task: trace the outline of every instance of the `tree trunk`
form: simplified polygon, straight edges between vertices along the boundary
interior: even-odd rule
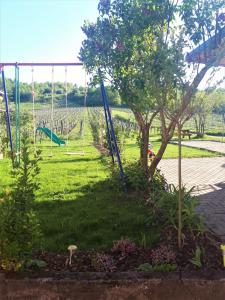
[[[178,149],[178,182],[179,188],[178,207],[178,247],[181,251],[182,245],[182,206],[183,202],[182,191],[182,182],[181,165],[182,153],[181,134],[181,130],[182,128],[180,123],[179,121],[178,128],[178,140],[179,138]]]
[[[148,153],[149,135],[149,124],[146,124],[141,130],[140,150],[140,160],[143,167],[147,174],[148,170]]]
[[[199,130],[198,125],[197,117],[194,117],[195,125],[196,131],[198,134]]]
[[[167,147],[168,143],[172,137],[173,136],[176,125],[176,123],[174,120],[171,124],[169,132],[168,131],[164,133],[164,135],[162,139],[162,142],[160,148],[157,153],[155,157],[151,163],[150,168],[149,166],[149,171],[150,179],[154,177],[153,176],[158,165],[163,156],[164,153]]]
[[[134,111],[133,110],[134,115],[140,129],[140,161],[143,168],[146,172],[147,175],[148,171],[148,151],[149,135],[149,131],[151,123],[152,122],[147,123],[146,124],[143,118],[143,117],[140,112]]]
[[[169,141],[170,140],[166,141],[168,140],[164,141],[162,141],[160,148],[157,153],[150,165],[149,170],[150,179],[154,177],[153,176],[158,165],[166,149],[167,145]]]

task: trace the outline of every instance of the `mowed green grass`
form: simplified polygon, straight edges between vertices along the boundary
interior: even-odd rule
[[[135,196],[131,197],[123,193],[119,193],[108,180],[109,174],[109,168],[106,162],[102,163],[102,158],[98,151],[93,147],[90,134],[87,127],[84,139],[76,139],[76,132],[66,147],[59,147],[46,140],[42,144],[37,143],[37,147],[41,149],[43,158],[40,164],[41,172],[39,176],[40,190],[37,192],[36,199],[35,209],[38,214],[44,238],[43,246],[44,250],[61,252],[66,251],[69,244],[75,244],[81,249],[99,249],[112,247],[113,241],[124,237],[129,237],[137,243],[139,243],[145,233],[148,245],[153,243],[159,238],[159,232],[147,225],[147,220],[150,212],[147,210],[145,205]],[[6,187],[13,182],[9,175],[11,166],[10,161],[5,159],[0,162],[0,187]],[[82,153],[83,150],[85,155],[67,155],[67,152],[71,152]]]
[[[44,237],[43,247],[45,250],[61,252],[66,251],[69,244],[74,244],[78,245],[79,249],[99,249],[111,247],[114,241],[123,237],[127,237],[139,244],[144,235],[148,245],[154,244],[159,237],[160,232],[160,228],[154,228],[149,225],[147,221],[152,212],[143,204],[138,195],[127,195],[114,188],[108,179],[110,175],[109,166],[104,158],[104,163],[100,154],[92,144],[92,138],[87,124],[85,128],[85,133],[82,139],[79,138],[75,129],[66,147],[60,147],[46,140],[41,143],[37,142],[36,146],[42,150],[42,160],[40,163],[41,172],[38,179],[40,183],[40,190],[37,192],[36,199],[35,209],[39,217]],[[10,177],[11,164],[9,160],[5,159],[0,161],[0,187],[6,187],[13,183]],[[137,145],[134,140],[129,139],[125,147],[125,156],[127,161],[138,158],[139,150]],[[183,147],[183,154],[188,157],[205,156],[215,156],[215,154],[201,150]],[[177,145],[169,145],[164,157],[177,157]],[[154,149],[156,152],[159,143],[156,136],[153,142]],[[84,155],[75,154],[67,155],[71,152],[80,154],[84,151]]]
[[[201,149],[182,146],[182,157],[185,158],[209,157],[216,157],[221,155],[219,154],[205,150],[201,150]],[[131,140],[130,139],[124,148],[124,155],[127,161],[131,160],[132,159],[138,159],[139,155],[140,155],[140,151],[137,146],[137,144],[133,141]],[[170,144],[168,144],[167,148],[163,156],[163,159],[176,158],[178,157],[178,145]],[[153,147],[153,150],[156,154],[160,147],[161,143],[157,141],[152,141],[151,143]]]

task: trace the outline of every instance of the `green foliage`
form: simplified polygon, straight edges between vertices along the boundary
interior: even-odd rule
[[[0,264],[2,268],[9,270],[11,269],[16,270],[20,268],[23,264],[31,255],[33,251],[37,249],[40,245],[41,232],[37,217],[33,209],[35,197],[35,192],[38,188],[38,184],[36,178],[40,170],[38,166],[38,163],[40,159],[40,152],[35,153],[34,159],[30,159],[29,144],[26,134],[21,141],[21,164],[13,170],[14,184],[13,188],[11,190],[7,190],[3,193],[0,205],[0,213],[1,217],[0,222]]]
[[[113,247],[112,247],[111,251],[114,253],[120,254],[122,256],[126,256],[130,254],[135,253],[137,251],[137,247],[135,243],[133,242],[128,238],[121,238],[120,240],[114,241]]]
[[[152,263],[155,265],[171,263],[175,263],[176,259],[176,252],[168,245],[161,244],[160,246],[152,250],[151,255]]]
[[[100,120],[99,115],[89,113],[89,123],[93,140],[97,145],[100,145],[101,143],[101,137],[100,135],[102,124]]]
[[[160,169],[156,169],[156,170],[150,184],[151,184],[151,192],[153,199],[154,197],[154,195],[159,193],[161,190],[161,192],[165,191],[167,184],[166,180],[163,174],[162,174]]]
[[[98,253],[95,253],[91,258],[91,264],[95,271],[100,272],[112,272],[116,270],[116,268],[114,260],[112,256],[110,255]]]
[[[141,233],[141,236],[139,240],[139,244],[142,248],[146,248],[147,244],[147,240],[146,235],[145,233]]]
[[[180,8],[180,16],[184,22],[185,28],[185,33],[194,44],[197,45],[202,42],[206,40],[208,36],[212,35],[212,32],[219,30],[219,28],[223,28],[224,24],[223,19],[218,17],[218,12],[224,9],[224,0],[209,0],[207,1],[201,0],[197,2],[193,0],[188,1],[182,1]]]
[[[40,190],[36,193],[35,210],[39,218],[44,238],[43,247],[46,251],[64,252],[67,245],[76,243],[83,250],[110,248],[114,240],[118,240],[123,236],[127,236],[138,245],[154,246],[159,242],[161,230],[165,227],[161,214],[154,214],[154,207],[150,206],[143,202],[141,192],[127,194],[120,192],[110,184],[108,179],[110,175],[108,165],[102,163],[101,156],[91,142],[92,138],[88,124],[86,122],[83,138],[76,138],[79,128],[75,128],[71,134],[72,138],[69,142],[66,149],[64,147],[52,146],[53,157],[49,157],[51,142],[47,140],[37,146],[42,150],[43,159],[39,163],[41,171],[36,180],[40,181]],[[0,161],[0,187],[6,187],[14,183],[9,175],[10,173],[10,161],[5,158]],[[134,140],[128,139],[126,146],[126,159],[128,164],[138,157],[139,151]],[[215,155],[206,151],[183,147],[184,157],[197,157]],[[165,157],[177,157],[177,145],[169,145]],[[85,156],[73,156],[65,155],[65,151],[72,152],[80,152],[82,148],[85,152]],[[116,110],[116,114],[120,113],[130,119],[130,110]],[[165,205],[172,201],[170,195],[165,193]],[[159,147],[159,143],[153,141],[154,150]],[[160,200],[158,194],[156,201]],[[118,183],[120,178],[118,173]],[[158,189],[154,189],[155,194]]]
[[[154,196],[153,200],[154,202],[154,210],[156,215],[158,216],[159,222],[161,222],[165,225],[173,225],[177,230],[178,226],[178,220],[177,216],[178,206],[178,202],[179,190],[173,185],[169,185],[169,192],[159,192],[159,194]],[[182,211],[182,219],[183,227],[187,227],[191,232],[199,234],[203,233],[203,223],[201,217],[196,214],[195,210],[198,205],[198,201],[197,198],[192,196],[191,193],[193,188],[187,191],[183,186],[182,193],[183,204]]]
[[[145,264],[141,264],[137,269],[138,271],[143,272],[168,272],[175,271],[177,267],[176,265],[172,264],[161,264],[152,266],[152,265],[148,263],[143,263]]]
[[[124,173],[126,174],[126,179],[127,187],[130,192],[142,192],[146,191],[146,190],[149,185],[148,179],[146,174],[141,166],[139,161],[134,161],[127,163],[123,164]],[[123,184],[121,180],[120,174],[118,169],[115,165],[111,165],[111,178],[114,185],[121,189],[123,188]]]
[[[171,51],[165,42],[162,48],[161,44],[163,35],[166,31],[167,20],[174,17],[175,6],[166,2],[162,5],[157,0],[147,4],[145,0],[131,1],[124,1],[114,0],[111,4],[101,1],[99,5],[99,17],[95,23],[85,22],[82,29],[86,36],[81,49],[80,54],[81,60],[84,61],[89,71],[97,74],[99,66],[104,75],[110,75],[112,84],[118,90],[123,101],[133,108],[144,113],[155,107],[155,97],[158,92],[157,89],[160,84],[159,80],[162,70],[167,72],[167,79],[175,73],[175,55],[176,57],[176,66],[179,59],[179,55],[178,51]]]
[[[67,83],[67,97],[69,106],[83,106],[84,102],[85,90],[84,86],[78,86],[71,83]],[[51,102],[51,93],[52,89],[51,82],[42,82],[44,83],[35,82],[35,103],[47,104]],[[87,106],[101,106],[102,102],[100,88],[89,87],[87,94]],[[55,94],[54,97],[55,106],[60,106],[65,105],[65,87],[63,82],[55,82],[54,85]],[[25,103],[32,102],[32,85],[28,83],[20,83],[20,97],[21,103]],[[107,86],[106,88],[109,99],[109,104],[113,106],[121,106],[121,101],[118,92],[114,90],[111,86]],[[10,79],[6,79],[6,82],[9,99],[10,101],[14,102],[15,98],[14,81]],[[0,87],[1,85],[1,78],[0,80]]]
[[[150,175],[152,175],[174,133],[178,120],[186,121],[189,116],[189,106],[199,84],[212,64],[208,64],[199,75],[196,67],[193,72],[187,72],[186,51],[201,43],[214,34],[218,34],[218,30],[222,26],[222,21],[216,17],[224,5],[224,0],[197,1],[164,1],[154,0],[150,1],[142,0],[131,1],[127,0],[119,0],[105,1],[101,0],[98,7],[99,13],[97,20],[93,23],[85,21],[82,30],[86,36],[80,50],[80,58],[84,63],[89,73],[94,74],[93,82],[99,82],[99,68],[101,72],[100,77],[109,79],[112,86],[118,90],[122,101],[131,109],[135,116],[140,129],[141,144],[140,160],[146,171],[147,167],[148,129],[153,119],[150,112],[159,113],[162,129],[162,145],[161,150],[158,154],[156,163],[152,164],[150,168]],[[187,74],[191,74],[188,79]]]
[[[194,254],[193,258],[189,260],[192,264],[198,268],[201,268],[202,266],[202,260],[201,262],[202,256],[202,252],[199,246],[197,246]]]
[[[45,261],[37,259],[31,259],[27,261],[25,265],[26,268],[31,269],[39,269],[44,268],[48,265],[47,264]]]

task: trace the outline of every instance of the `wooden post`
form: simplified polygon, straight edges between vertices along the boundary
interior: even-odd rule
[[[178,246],[180,250],[182,246],[182,200],[183,202],[182,195],[182,183],[181,164],[182,154],[181,135],[181,125],[179,120],[178,127],[178,141],[179,139],[178,146],[178,182],[179,188],[178,207]]]

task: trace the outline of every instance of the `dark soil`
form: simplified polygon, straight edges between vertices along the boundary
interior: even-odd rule
[[[133,243],[126,239],[115,243],[112,249],[103,252],[89,251],[79,251],[79,248],[73,255],[71,264],[69,264],[69,251],[65,253],[61,254],[46,252],[37,253],[33,258],[46,262],[46,267],[40,269],[36,266],[30,267],[26,272],[26,277],[28,272],[28,276],[42,277],[47,275],[58,278],[87,278],[102,278],[121,277],[134,276],[137,278],[145,276],[152,277],[174,276],[178,278],[185,278],[194,277],[210,279],[225,277],[225,269],[223,265],[222,254],[220,249],[221,241],[211,233],[207,232],[197,235],[187,230],[183,231],[184,236],[183,243],[183,247],[180,252],[177,247],[177,231],[173,228],[166,228],[161,237],[160,243],[154,248],[144,248],[138,247]],[[169,273],[165,270],[160,269],[160,273],[153,273],[148,271],[142,272],[138,272],[138,267],[145,262],[153,266],[165,265],[166,264],[174,267],[173,272]],[[195,255],[197,246],[201,249],[200,261],[201,267],[197,266],[191,261]],[[17,276],[24,276],[21,274],[11,272],[6,275],[10,277]]]
[[[41,270],[47,272],[51,271],[64,272],[120,272],[137,271],[137,269],[141,264],[146,263],[153,265],[167,264],[176,265],[176,270],[180,272],[180,270],[189,272],[199,270],[205,270],[205,272],[212,270],[216,271],[224,270],[222,258],[222,254],[220,248],[221,241],[211,233],[207,232],[197,236],[188,231],[184,232],[183,248],[180,252],[177,248],[177,232],[173,229],[167,227],[162,236],[161,241],[156,248],[143,248],[137,247],[131,242],[131,246],[123,251],[115,247],[108,251],[103,252],[87,251],[77,251],[73,256],[71,265],[68,264],[69,253],[61,254],[52,253],[48,252],[44,252],[37,254],[36,258],[43,260],[47,263],[47,267]],[[198,267],[190,261],[195,255],[197,245],[201,250],[201,268]]]

